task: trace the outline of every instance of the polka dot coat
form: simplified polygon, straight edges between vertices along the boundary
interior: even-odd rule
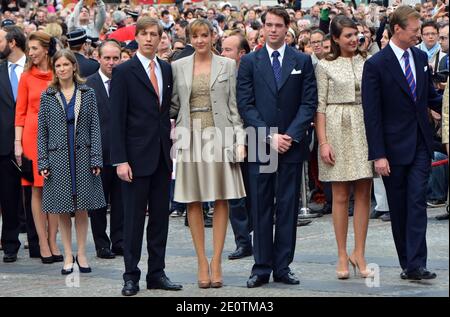
[[[77,210],[96,209],[106,206],[100,175],[96,176],[92,174],[92,167],[102,167],[102,153],[100,128],[95,94],[94,90],[83,84],[77,86],[75,101],[75,164],[76,196],[72,195],[70,164],[69,160],[68,132],[64,107],[59,92],[54,88],[49,88],[41,94],[40,107],[38,118],[38,171],[46,169],[50,172],[48,179],[44,180],[42,206],[43,212],[54,213],[62,213],[73,212]]]

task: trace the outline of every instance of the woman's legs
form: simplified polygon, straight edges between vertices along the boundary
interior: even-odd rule
[[[354,217],[353,221],[355,241],[355,247],[351,257],[355,260],[360,270],[363,274],[366,270],[366,264],[364,256],[365,252],[365,246],[368,228],[370,207],[371,193],[372,179],[364,179],[354,182],[354,196],[355,200],[354,211]]]
[[[72,241],[71,230],[72,224],[71,217],[69,213],[64,213],[59,215],[59,225],[61,232],[61,238],[63,245],[65,258],[64,256],[64,268],[69,269],[71,264],[73,263]]]
[[[86,244],[89,220],[88,219],[88,214],[86,210],[79,210],[75,212],[75,223],[77,242],[77,256],[79,263],[80,267],[89,267],[87,260],[86,253]]]
[[[215,202],[213,220],[213,257],[211,261],[211,278],[212,282],[222,282],[221,261],[225,240],[228,222],[228,202],[225,200],[216,200]]]
[[[209,283],[210,279],[209,274],[209,265],[208,260],[206,256],[205,249],[205,238],[204,225],[203,212],[201,202],[194,202],[187,205],[187,214],[189,226],[191,233],[194,246],[197,255],[198,265],[198,280],[201,284],[205,284]]]
[[[47,216],[42,210],[42,187],[32,187],[32,212],[37,234],[38,234],[40,250],[41,257],[51,257],[52,255],[49,245],[48,241],[47,228]]]
[[[58,229],[59,217],[57,214],[49,214],[47,215],[48,227],[48,242],[50,250],[53,255],[60,255],[61,253],[58,246],[56,241]]]
[[[333,196],[332,205],[332,212],[333,222],[335,233],[338,251],[338,259],[337,272],[341,272],[345,275],[348,270],[348,261],[347,248],[348,216],[348,212],[350,191],[350,187],[351,183],[347,182],[333,182],[332,185],[332,192]]]

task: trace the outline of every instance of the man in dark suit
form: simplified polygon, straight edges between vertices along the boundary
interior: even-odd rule
[[[15,132],[14,128],[15,114],[15,104],[17,96],[18,87],[18,83],[26,62],[25,49],[26,39],[20,28],[13,26],[7,26],[0,30],[0,59],[5,59],[0,64],[0,172],[0,204],[2,208],[2,220],[1,243],[4,253],[3,262],[15,262],[17,259],[17,253],[21,244],[18,238],[19,234],[19,225],[18,210],[21,191],[20,179],[20,175],[14,164],[14,140]]]
[[[79,65],[80,71],[80,75],[85,78],[90,76],[97,72],[100,66],[98,62],[92,59],[85,57],[83,52],[85,51],[87,43],[86,42],[88,38],[85,30],[81,28],[74,30],[67,34],[68,42],[69,46],[71,50],[74,54]]]
[[[123,207],[121,189],[121,182],[116,173],[116,169],[111,164],[110,154],[111,132],[113,128],[110,117],[111,113],[109,95],[113,68],[119,64],[121,59],[121,48],[119,43],[114,40],[107,40],[100,45],[98,50],[99,54],[100,68],[98,72],[88,77],[87,84],[95,90],[100,121],[102,139],[103,157],[103,169],[101,174],[106,203],[110,203],[110,237],[106,234],[107,220],[107,207],[90,211],[91,228],[98,258],[111,259],[117,255],[123,255]]]
[[[165,252],[168,232],[170,175],[172,167],[170,152],[171,144],[169,111],[171,100],[173,78],[170,65],[154,56],[162,34],[162,27],[157,20],[143,16],[136,24],[136,40],[138,44],[138,51],[132,59],[116,67],[113,72],[111,91],[112,130],[111,157],[112,164],[117,166],[117,174],[122,181],[122,191],[124,203],[124,251],[125,271],[123,278],[125,283],[121,293],[125,296],[135,295],[139,290],[140,271],[138,265],[141,255],[143,233],[147,206],[149,211],[147,230],[148,272],[146,277],[148,289],[180,290],[183,286],[172,283],[164,273],[165,261]]]
[[[311,58],[285,45],[284,40],[290,21],[289,15],[284,8],[274,7],[269,9],[263,19],[266,44],[261,50],[242,57],[238,72],[237,101],[240,113],[247,127],[256,129],[255,135],[263,134],[262,138],[251,137],[250,130],[248,141],[250,202],[254,233],[254,244],[253,249],[255,261],[250,278],[247,282],[247,287],[252,288],[268,283],[272,271],[274,281],[289,284],[300,284],[299,280],[289,268],[294,256],[302,163],[307,157],[304,152],[306,132],[309,128],[315,114],[317,105],[317,87]],[[265,164],[262,152],[270,150],[276,154],[270,156],[269,165]],[[275,237],[273,235],[274,201],[276,198]]]
[[[390,212],[393,235],[402,271],[401,278],[417,280],[435,278],[436,274],[427,270],[426,228],[427,224],[426,201],[427,183],[431,169],[432,145],[432,129],[428,119],[428,106],[440,113],[442,98],[434,89],[426,54],[415,47],[420,26],[420,16],[416,11],[408,6],[399,6],[394,13],[389,24],[393,35],[388,46],[366,61],[363,72],[362,93],[366,132],[369,149],[369,160],[375,160],[375,171],[382,176],[386,189]]]

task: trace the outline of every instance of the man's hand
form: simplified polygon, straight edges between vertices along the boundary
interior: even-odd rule
[[[390,168],[388,160],[386,158],[383,158],[375,160],[375,170],[379,175],[384,176],[389,176],[390,174]]]
[[[119,165],[118,165],[116,169],[117,170],[117,174],[120,179],[127,182],[132,182],[133,177],[131,168],[128,163],[123,163]]]
[[[292,144],[292,139],[290,136],[283,134],[273,134],[272,137],[271,144],[272,148],[276,150],[277,152],[282,154],[288,151]]]

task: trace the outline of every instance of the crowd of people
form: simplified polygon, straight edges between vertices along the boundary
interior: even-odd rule
[[[332,213],[337,246],[336,278],[350,279],[350,266],[363,278],[373,277],[365,258],[369,217],[390,221],[403,280],[435,279],[437,274],[427,269],[426,208],[444,205],[448,195],[448,1],[437,0],[405,6],[398,0],[390,4],[321,1],[303,10],[299,0],[272,7],[211,1],[178,1],[172,5],[141,5],[133,2],[107,3],[101,0],[57,1],[5,1],[1,2],[0,25],[0,203],[2,215],[1,245],[5,263],[15,263],[20,245],[19,232],[26,232],[29,255],[47,264],[62,262],[61,275],[71,274],[76,264],[82,273],[92,272],[86,250],[89,221],[98,258],[107,259],[124,256],[123,296],[131,296],[139,293],[140,262],[145,224],[148,255],[147,288],[179,291],[183,286],[171,281],[165,273],[165,254],[170,216],[186,216],[197,258],[198,288],[221,288],[224,284],[221,260],[229,220],[235,236],[236,250],[227,257],[232,260],[254,255],[254,263],[246,286],[253,289],[269,282],[271,274],[274,281],[294,286],[301,281],[289,267],[294,258],[297,226],[306,224],[298,220],[302,173],[307,174],[311,200],[325,205],[318,213]],[[213,254],[209,260],[205,252],[205,227],[212,226]],[[347,236],[350,215],[353,215],[355,247],[348,253]],[[72,218],[76,227],[76,251],[72,251]],[[57,244],[58,232],[61,236],[63,253]],[[110,232],[106,233],[108,212]],[[448,213],[437,218],[448,220]],[[371,212],[372,196],[376,204]]]

